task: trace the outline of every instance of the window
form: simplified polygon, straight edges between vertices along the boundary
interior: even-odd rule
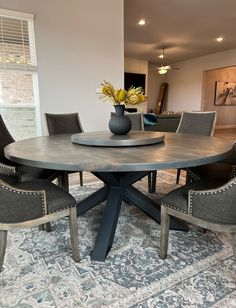
[[[40,134],[40,122],[37,83],[37,67],[33,21],[34,15],[0,9],[0,112],[10,132],[16,140],[33,137]]]

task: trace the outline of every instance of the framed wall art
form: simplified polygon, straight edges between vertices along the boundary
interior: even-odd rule
[[[225,106],[236,105],[236,82],[220,81],[216,81],[215,84],[215,94],[214,105],[219,106]]]

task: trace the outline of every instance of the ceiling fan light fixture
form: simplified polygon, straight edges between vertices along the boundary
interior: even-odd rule
[[[159,69],[158,73],[162,75],[167,73],[167,69],[163,68],[162,68],[160,69]]]
[[[221,36],[216,38],[217,42],[222,42],[223,41],[223,37]]]
[[[138,24],[142,26],[146,24],[146,23],[145,19],[140,19],[138,23]]]

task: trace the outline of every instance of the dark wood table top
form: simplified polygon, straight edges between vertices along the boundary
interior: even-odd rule
[[[131,171],[143,171],[163,169],[191,167],[215,162],[225,158],[232,147],[232,142],[227,141],[214,137],[184,134],[170,133],[165,133],[165,141],[159,144],[130,147],[100,147],[75,144],[71,142],[71,135],[59,135],[38,137],[15,142],[9,145],[5,149],[5,154],[7,158],[15,162],[31,166],[52,169],[70,171],[114,172]]]

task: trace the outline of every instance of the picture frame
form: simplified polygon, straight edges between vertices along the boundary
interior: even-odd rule
[[[215,90],[214,105],[219,106],[236,106],[236,82],[220,81],[216,81],[215,84]]]

